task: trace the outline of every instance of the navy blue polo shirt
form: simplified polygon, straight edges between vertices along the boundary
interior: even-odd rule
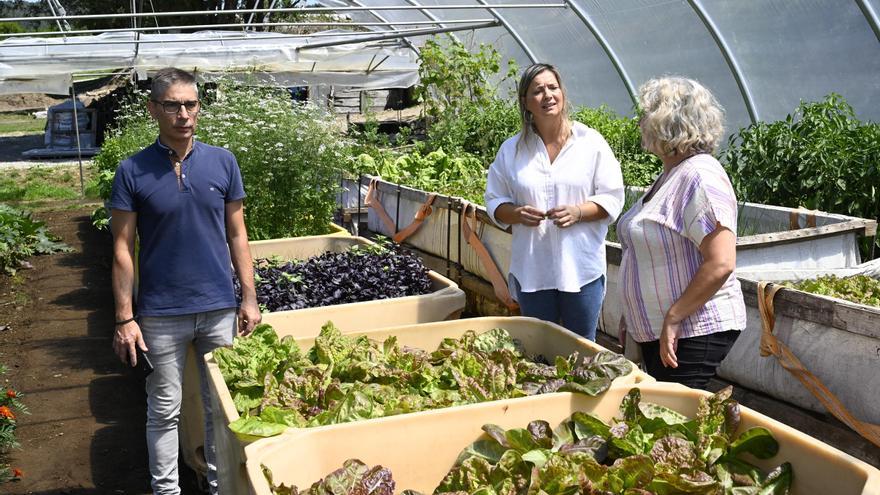
[[[192,150],[182,162],[179,182],[171,158],[173,151],[158,141],[123,161],[117,168],[110,201],[110,208],[137,213],[137,231],[140,245],[137,313],[146,316],[173,316],[237,307],[232,283],[231,260],[226,237],[225,210],[226,203],[243,199],[245,195],[240,170],[234,156],[228,150],[194,141]]]

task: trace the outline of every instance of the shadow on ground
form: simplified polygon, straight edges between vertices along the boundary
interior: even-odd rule
[[[49,415],[46,423],[92,425],[87,459],[71,459],[68,467],[61,456],[46,462],[57,462],[59,472],[90,469],[90,476],[83,472],[70,474],[73,486],[40,492],[38,482],[25,492],[36,494],[62,493],[67,494],[145,494],[150,492],[147,451],[145,437],[146,403],[143,378],[128,370],[118,359],[111,349],[114,315],[114,309],[111,285],[111,236],[92,227],[89,216],[79,212],[50,212],[48,223],[64,222],[65,239],[76,251],[53,256],[49,264],[34,281],[35,288],[45,300],[40,315],[34,315],[35,328],[29,345],[36,351],[48,355],[44,361],[53,369],[46,374],[64,373],[66,383],[36,387],[42,397],[49,405],[65,397],[88,405],[68,411],[62,409]],[[181,465],[181,485],[184,494],[200,494],[195,475],[188,467]],[[10,489],[30,485],[24,483],[9,485]],[[77,454],[84,458],[84,445]],[[52,217],[67,215],[65,220]],[[71,449],[77,449],[71,438]],[[96,488],[80,488],[89,484]]]

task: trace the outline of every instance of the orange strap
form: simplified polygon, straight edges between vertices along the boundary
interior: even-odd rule
[[[773,299],[776,293],[783,286],[770,284],[766,282],[759,282],[758,287],[758,304],[762,322],[762,333],[760,347],[760,354],[764,357],[772,355],[776,357],[782,366],[798,379],[833,415],[863,437],[874,444],[880,447],[880,426],[858,420],[849,411],[831,391],[817,377],[807,370],[786,345],[777,339],[773,332],[775,325],[775,312],[773,304]]]
[[[805,224],[803,228],[816,228],[816,221],[815,210],[809,210],[802,208],[800,208],[790,211],[790,230],[794,230],[801,229],[799,218],[801,213],[805,213]]]
[[[377,213],[389,232],[392,232],[391,238],[397,243],[401,243],[416,232],[420,228],[424,221],[432,212],[431,206],[436,196],[434,193],[429,194],[427,199],[414,216],[414,220],[404,229],[397,231],[395,224],[385,210],[380,199],[377,179],[372,179],[365,197],[365,206],[373,208]]]
[[[373,208],[377,213],[389,232],[396,233],[396,229],[394,223],[384,209],[381,202],[377,185],[377,179],[372,179],[370,182],[364,203],[368,207]]]
[[[428,197],[416,213],[412,222],[406,227],[395,234],[392,238],[396,243],[401,243],[415,233],[421,226],[427,217],[430,216],[433,210],[431,206],[436,196],[436,193],[429,193]]]
[[[475,227],[477,222],[476,215],[476,205],[464,200],[460,219],[462,234],[467,243],[474,249],[484,268],[488,273],[491,282],[496,296],[508,309],[515,310],[519,308],[518,304],[512,299],[506,282],[496,264],[488,251],[469,223],[468,218],[473,219]]]

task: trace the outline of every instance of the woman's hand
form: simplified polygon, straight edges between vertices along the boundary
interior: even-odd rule
[[[677,345],[680,329],[680,321],[676,321],[667,314],[664,320],[661,333],[659,340],[659,351],[661,360],[664,366],[674,368],[678,368],[677,356],[676,358]]]
[[[541,221],[543,221],[546,213],[530,205],[521,206],[515,207],[514,212],[519,223],[528,226],[534,227],[539,225]]]
[[[619,323],[618,340],[620,345],[625,349],[626,345],[626,337],[627,327],[625,317],[622,313],[621,315]]]
[[[581,220],[582,213],[580,207],[577,205],[562,205],[548,210],[547,217],[553,220],[555,225],[562,228],[570,227]]]

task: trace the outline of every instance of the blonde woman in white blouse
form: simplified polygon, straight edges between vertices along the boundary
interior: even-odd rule
[[[485,200],[489,215],[502,228],[513,227],[509,284],[523,315],[560,323],[584,337],[594,340],[599,313],[604,296],[606,264],[604,242],[608,226],[620,213],[623,205],[624,189],[620,166],[608,144],[598,132],[568,118],[567,100],[559,71],[550,64],[535,64],[525,69],[518,86],[522,131],[503,143],[489,171]]]

